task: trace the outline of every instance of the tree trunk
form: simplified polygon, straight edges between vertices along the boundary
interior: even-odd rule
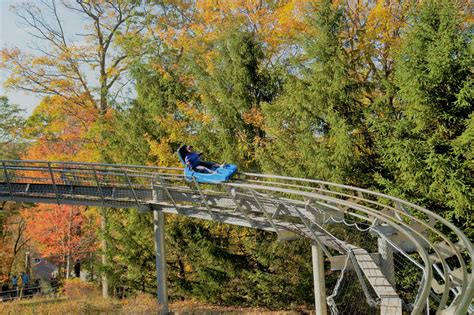
[[[72,227],[73,213],[73,209],[71,206],[69,210],[69,215],[68,230],[67,241],[66,264],[66,279],[69,279],[70,273],[70,268],[71,248],[71,241]]]
[[[69,279],[70,271],[70,257],[69,252],[66,256],[66,279]]]
[[[94,261],[95,259],[92,253],[90,253],[89,256],[89,261],[90,271],[89,269],[90,274],[89,277],[91,282],[93,283],[94,281]]]

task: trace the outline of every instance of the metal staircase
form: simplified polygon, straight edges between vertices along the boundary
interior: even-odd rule
[[[140,210],[179,214],[191,217],[276,232],[281,240],[303,237],[310,239],[332,261],[336,255],[351,256],[352,268],[359,270],[378,296],[378,306],[382,314],[402,314],[402,309],[417,315],[427,309],[427,300],[433,301],[429,307],[437,309],[439,314],[466,314],[470,309],[474,292],[472,275],[467,271],[474,255],[473,245],[467,237],[452,223],[426,209],[400,199],[363,189],[323,181],[248,173],[241,173],[229,183],[202,184],[186,181],[181,168],[174,168],[86,163],[31,161],[11,161],[5,160],[1,162],[0,179],[0,201],[6,201],[99,206],[121,208],[136,208]],[[404,301],[398,296],[396,279],[386,271],[393,270],[393,256],[387,255],[387,251],[403,256],[420,269],[422,275],[415,301]],[[349,244],[347,240],[328,231],[328,226],[354,224],[354,222],[368,225],[367,232],[377,236],[385,247],[379,247],[379,254],[371,254],[365,249]],[[372,255],[385,257],[374,260]],[[412,258],[416,251],[418,258]]]

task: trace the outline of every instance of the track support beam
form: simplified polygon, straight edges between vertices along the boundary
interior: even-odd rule
[[[381,268],[388,282],[395,288],[395,270],[394,265],[393,250],[391,246],[387,241],[382,238],[378,238],[378,250],[381,256],[380,262]]]
[[[165,246],[164,214],[162,211],[155,210],[153,213],[154,217],[153,222],[154,226],[155,246],[156,253],[155,260],[156,264],[157,286],[157,295],[158,303],[162,305],[162,309],[161,314],[168,314],[169,312],[168,302],[167,283],[166,261]],[[161,192],[154,188],[153,195],[154,199],[158,201],[158,193]]]
[[[316,244],[312,244],[311,248],[312,250],[312,254],[313,276],[314,284],[315,306],[315,313],[318,315],[327,315],[326,290],[325,286],[324,265],[324,254],[320,246]]]

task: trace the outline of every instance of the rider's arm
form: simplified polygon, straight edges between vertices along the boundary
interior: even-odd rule
[[[188,154],[187,156],[186,154],[185,160],[186,166],[192,169],[193,166],[191,161],[193,160],[193,154]]]

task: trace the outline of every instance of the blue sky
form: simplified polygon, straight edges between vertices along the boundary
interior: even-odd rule
[[[0,47],[3,48],[7,47],[10,48],[17,47],[21,49],[26,49],[29,38],[28,34],[21,29],[18,25],[18,21],[16,15],[8,9],[10,6],[20,2],[17,0],[0,0]],[[31,93],[27,94],[15,91],[6,91],[3,86],[3,82],[5,81],[7,74],[5,71],[0,70],[0,95],[6,95],[9,99],[11,103],[17,104],[22,108],[26,110],[26,115],[30,114],[41,98],[33,95]]]
[[[41,2],[37,0],[0,0],[0,48],[18,48],[23,51],[33,54],[38,52],[30,47],[32,42],[36,39],[25,31],[24,26],[21,25],[22,21],[10,8],[13,5],[29,2],[41,6]],[[29,116],[42,99],[42,95],[12,90],[7,90],[2,86],[8,76],[8,71],[0,69],[0,95],[7,95],[11,104],[17,104],[26,111],[24,116]],[[76,36],[79,34],[84,34],[85,20],[80,15],[65,8],[61,5],[61,1],[55,0],[57,4],[58,13],[60,20],[68,41],[79,41],[83,40],[83,36]],[[127,84],[120,95],[119,99],[128,99],[136,94],[132,84]],[[96,75],[86,66],[80,70],[84,72],[89,82],[93,85],[97,84]],[[124,74],[123,78],[125,82],[127,78]],[[34,43],[41,45],[42,41]]]
[[[18,17],[11,11],[10,6],[25,2],[25,0],[0,0],[0,48],[10,48],[17,47],[23,50],[29,50],[28,43],[32,41],[32,37],[27,33],[26,33],[21,25]],[[0,95],[6,95],[9,99],[10,103],[17,104],[22,108],[26,110],[25,115],[27,116],[31,114],[33,110],[39,103],[41,99],[41,96],[30,93],[26,93],[19,91],[7,90],[2,86],[8,74],[5,70],[0,70]],[[60,12],[66,21],[67,21],[66,28],[72,30],[82,30],[81,19],[68,12]]]

